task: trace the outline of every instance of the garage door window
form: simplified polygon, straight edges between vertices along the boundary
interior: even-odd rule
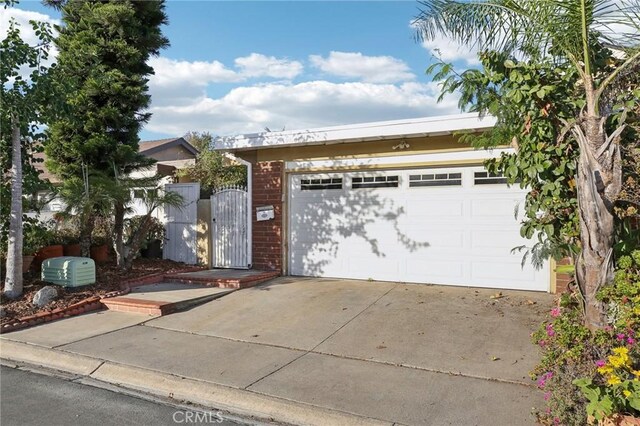
[[[365,188],[397,188],[399,184],[399,176],[378,176],[356,177],[352,177],[352,189]]]
[[[321,190],[342,189],[343,185],[343,178],[326,178],[324,179],[301,179],[301,190]]]
[[[431,173],[433,174],[409,175],[409,186],[412,187],[445,186],[460,186],[462,183],[462,177],[461,173]]]
[[[500,184],[507,184],[507,179],[501,174],[490,173],[485,171],[486,172],[474,172],[474,184],[477,185]]]

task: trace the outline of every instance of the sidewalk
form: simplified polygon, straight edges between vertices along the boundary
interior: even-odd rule
[[[525,375],[536,359],[535,349],[528,342],[528,334],[551,299],[549,295],[513,292],[496,306],[486,302],[491,292],[480,290],[347,281],[293,280],[283,278],[272,284],[238,291],[191,310],[156,319],[122,312],[101,312],[77,317],[1,336],[0,356],[5,359],[39,365],[178,400],[183,400],[258,418],[293,424],[315,424],[518,425],[535,424],[530,411],[542,398]],[[533,297],[536,309],[526,305]],[[500,324],[501,330],[490,330]]]

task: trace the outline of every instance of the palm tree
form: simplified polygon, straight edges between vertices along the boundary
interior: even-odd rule
[[[138,190],[142,193],[142,201],[146,209],[146,213],[142,216],[140,224],[138,228],[133,230],[130,240],[127,253],[118,264],[123,270],[129,270],[135,257],[139,251],[142,244],[149,230],[153,223],[153,213],[160,208],[168,206],[180,209],[184,206],[184,197],[175,191],[165,191],[159,184],[160,177],[155,177],[156,186]]]
[[[605,322],[605,306],[595,298],[598,290],[612,281],[613,273],[614,218],[613,205],[622,185],[620,137],[626,126],[622,118],[612,130],[605,130],[605,123],[613,112],[606,103],[611,91],[618,90],[630,70],[637,68],[640,60],[640,2],[636,0],[611,1],[601,0],[482,0],[474,1],[428,0],[421,3],[421,11],[414,23],[420,38],[430,40],[439,35],[444,35],[464,45],[478,46],[482,50],[492,50],[532,60],[549,57],[574,69],[580,76],[584,107],[573,119],[564,121],[565,130],[575,138],[579,147],[579,157],[576,177],[580,223],[581,252],[576,264],[576,277],[585,303],[585,324],[593,329],[603,327]],[[614,44],[624,56],[623,64],[612,70],[597,65],[593,40]]]
[[[98,217],[107,217],[111,214],[112,206],[112,192],[114,185],[113,179],[99,172],[89,171],[87,167],[83,166],[83,176],[69,178],[64,181],[58,192],[59,197],[63,201],[65,208],[61,214],[62,218],[77,218],[79,225],[81,254],[85,257],[90,257],[91,238],[94,226]]]
[[[112,201],[114,222],[113,235],[117,266],[125,270],[130,269],[134,258],[138,252],[142,242],[152,223],[153,213],[163,206],[169,206],[177,208],[182,208],[185,199],[179,194],[171,191],[164,191],[161,175],[157,174],[152,176],[144,177],[119,176],[114,179],[114,185],[109,191]],[[125,246],[124,237],[124,226],[125,216],[131,212],[134,201],[134,191],[141,195],[141,200],[146,212],[143,216],[139,228],[134,231],[131,237],[129,246]]]

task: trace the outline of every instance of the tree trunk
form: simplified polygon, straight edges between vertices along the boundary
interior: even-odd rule
[[[135,231],[130,245],[129,250],[124,263],[124,270],[129,270],[132,266],[133,261],[140,248],[140,247],[145,236],[146,236],[151,225],[151,215],[152,211],[146,214],[140,226],[140,228]]]
[[[613,248],[615,234],[613,204],[621,186],[621,164],[618,140],[609,140],[604,131],[601,117],[587,117],[583,127],[574,129],[573,133],[580,145],[580,153],[577,174],[577,193],[580,223],[581,252],[576,265],[576,277],[584,299],[585,325],[591,329],[603,328],[606,324],[606,306],[595,298],[598,290],[612,282],[614,269]]]
[[[124,206],[120,203],[116,201],[114,208],[114,249],[116,256],[116,266],[125,270],[124,236]]]
[[[81,217],[82,222],[81,225],[79,241],[81,250],[81,257],[90,257],[91,253],[91,236],[92,232],[95,222],[95,215],[90,215],[87,217]]]
[[[23,247],[22,218],[23,214],[22,203],[22,158],[20,134],[20,130],[17,116],[11,116],[12,144],[11,190],[11,206],[6,265],[6,273],[4,293],[7,298],[15,299],[21,296],[23,291],[23,283],[22,268],[23,260],[22,255]]]

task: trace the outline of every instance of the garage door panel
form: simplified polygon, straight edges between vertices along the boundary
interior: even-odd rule
[[[374,279],[394,281],[397,280],[400,274],[400,259],[396,258],[397,257],[376,256],[376,269],[371,268],[371,257],[360,257],[351,255],[348,262],[348,278],[369,279]]]
[[[433,280],[441,281],[439,280],[462,280],[464,277],[464,262],[452,260],[433,260],[409,261],[409,259],[406,263],[408,281],[416,282],[437,283]]]
[[[529,243],[519,237],[519,223],[514,217],[514,208],[523,202],[525,191],[503,185],[473,185],[473,168],[459,168],[462,178],[462,185],[443,187],[409,187],[409,175],[434,171],[375,171],[376,176],[398,176],[399,187],[395,188],[383,188],[351,189],[351,176],[371,176],[372,172],[330,174],[334,177],[341,177],[345,187],[334,192],[326,190],[304,191],[295,182],[317,175],[291,175],[289,231],[290,274],[304,275],[474,286],[536,290],[547,291],[549,282],[548,264],[539,272],[527,264],[524,269],[520,266],[521,254],[511,254],[511,248]]]
[[[463,249],[464,245],[464,233],[461,231],[450,231],[452,232],[442,231],[443,227],[424,226],[422,227],[417,227],[411,232],[407,234],[413,239],[424,244],[428,248],[440,248]]]
[[[332,271],[338,272],[345,269],[346,267],[343,260],[332,255],[328,252],[324,252],[320,250],[314,250],[313,252],[307,253],[296,253],[291,256],[290,271],[291,275],[308,276],[327,276],[326,274]]]
[[[516,227],[506,230],[501,230],[479,231],[472,230],[470,239],[471,243],[471,248],[474,250],[490,250],[495,254],[506,256],[510,255],[513,248],[523,243],[522,239],[519,236],[519,229]]]
[[[471,216],[477,220],[478,219],[490,217],[497,218],[504,220],[508,212],[511,213],[511,217],[515,222],[514,212],[519,200],[515,199],[511,197],[506,199],[500,198],[495,198],[491,198],[476,200],[471,200]]]

